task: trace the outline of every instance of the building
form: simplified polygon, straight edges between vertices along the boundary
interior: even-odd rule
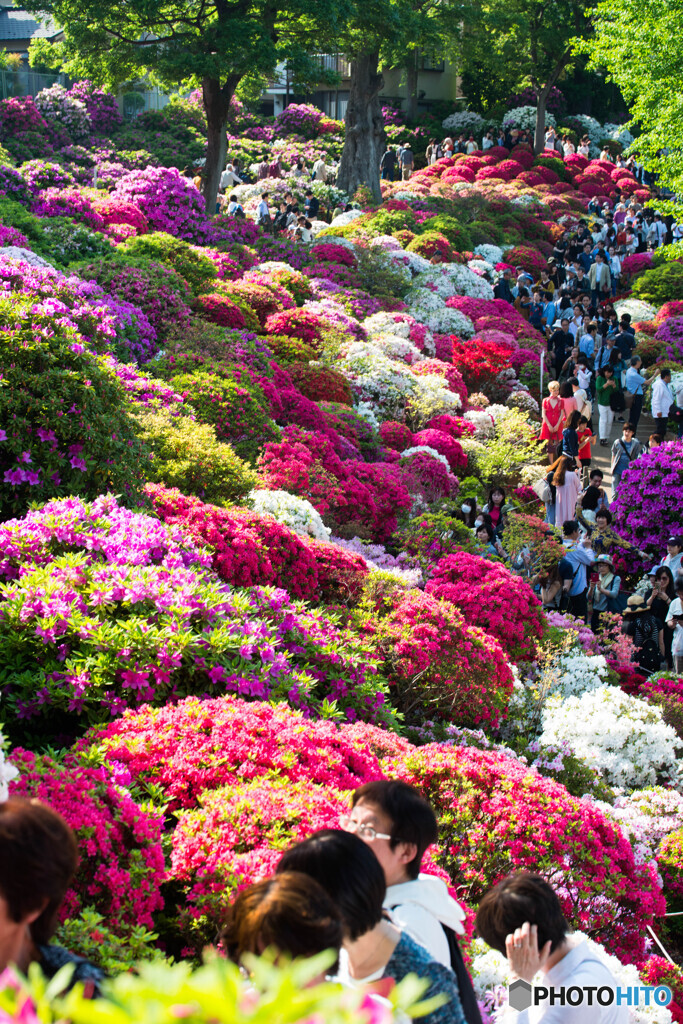
[[[58,40],[61,36],[61,31],[51,19],[46,19],[42,22],[21,7],[8,2],[0,0],[0,47],[8,53],[18,54],[26,65],[28,64],[28,51],[31,40],[38,38],[45,38],[52,41]]]
[[[281,63],[263,95],[264,114],[278,115],[290,102],[308,102],[318,107],[331,118],[344,119],[349,95],[350,63],[342,54],[319,56],[324,69],[338,74],[340,81],[337,87],[322,86],[305,95],[295,93],[288,78],[286,66]],[[420,53],[417,59],[417,85],[418,109],[424,111],[434,101],[453,101],[460,96],[460,83],[456,67],[447,60]],[[381,96],[384,101],[406,109],[408,98],[408,83],[405,69],[398,68],[383,71],[384,86]]]

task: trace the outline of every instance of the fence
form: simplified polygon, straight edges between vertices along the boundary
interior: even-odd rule
[[[0,99],[27,96],[35,96],[43,89],[48,88],[56,83],[63,84],[66,88],[71,84],[70,79],[65,74],[40,74],[29,69],[14,71],[2,69],[0,73]]]

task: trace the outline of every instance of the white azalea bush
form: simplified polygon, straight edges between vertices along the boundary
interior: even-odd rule
[[[409,365],[422,361],[426,358],[419,349],[409,341],[392,334],[373,334],[370,340],[377,348],[389,357],[395,360],[399,360]]]
[[[455,263],[446,263],[435,266],[431,265],[424,272],[420,273],[414,284],[419,287],[435,287],[439,295],[444,299],[454,296],[464,296],[489,300],[494,298],[493,287],[468,267],[463,264]]]
[[[319,513],[308,500],[289,493],[283,490],[252,490],[249,495],[255,511],[262,515],[268,515],[291,529],[300,536],[307,537],[322,541],[328,541],[330,537],[330,530],[325,526]]]
[[[349,224],[363,216],[363,211],[359,209],[351,209],[340,214],[331,221],[329,227],[341,227]],[[262,188],[262,183],[259,183],[259,187]]]
[[[661,709],[611,686],[602,686],[577,696],[568,697],[550,696],[543,712],[543,732],[539,740],[545,744],[568,742],[578,756],[597,768],[609,785],[631,790],[664,781],[674,782],[680,773],[677,758],[678,737],[675,730],[664,722]]]
[[[508,988],[514,979],[506,957],[489,947],[481,938],[476,937],[471,944],[471,975],[476,994],[492,1015],[492,1020],[497,1024],[509,1019]],[[643,985],[636,966],[632,964],[623,964],[614,956],[608,953],[603,946],[581,932],[575,930],[572,934],[572,943],[587,942],[591,954],[604,963],[615,979],[618,985],[623,987]],[[641,1005],[628,1008],[628,1024],[671,1024],[672,1018],[670,1010],[666,1007]],[[544,976],[539,973],[534,980],[534,985],[545,985]],[[516,1019],[517,1014],[513,1012],[512,1019]]]
[[[495,424],[492,417],[487,410],[481,410],[473,409],[467,411],[463,417],[475,426],[475,438],[480,441],[492,437],[495,431]]]
[[[455,415],[459,413],[462,403],[459,395],[448,388],[445,384],[444,378],[436,374],[428,374],[416,378],[416,387],[407,398],[406,407],[406,415],[415,430],[422,429],[432,418],[442,415]]]
[[[462,338],[467,339],[473,337],[475,332],[473,323],[470,319],[458,310],[447,307],[443,298],[426,288],[412,288],[406,296],[406,301],[409,306],[408,312],[418,320],[425,324],[430,330],[446,334],[455,334]]]
[[[466,110],[455,112],[445,118],[442,122],[442,128],[447,132],[456,135],[463,133],[471,133],[476,136],[480,135],[484,130],[486,123],[480,114],[473,111]]]
[[[4,802],[8,799],[9,791],[8,792],[9,783],[15,779],[19,774],[18,770],[6,759],[5,752],[5,739],[0,729],[0,802]]]
[[[609,674],[609,667],[603,655],[589,655],[578,646],[569,651],[561,654],[557,658],[552,660],[548,668],[554,679],[554,691],[564,697],[577,696],[605,685]]]
[[[475,255],[490,263],[495,265],[503,260],[504,252],[502,248],[493,244],[482,243],[476,246],[474,250]]]
[[[353,342],[345,351],[335,365],[335,369],[342,373],[350,382],[354,392],[360,402],[370,403],[375,414],[384,419],[398,418],[402,420],[408,395],[416,389],[418,378],[412,374],[406,364],[391,359],[370,342]]]
[[[535,130],[537,110],[536,106],[525,105],[513,109],[507,112],[504,117],[502,122],[504,130],[517,128],[523,130]],[[545,116],[545,124],[546,128],[556,126],[556,120],[552,114],[546,111]]]
[[[398,267],[404,273],[404,279],[406,284],[410,284],[414,277],[428,269],[431,265],[428,260],[416,253],[408,252],[404,249],[386,250],[386,255],[389,259],[394,267]]]
[[[603,125],[603,139],[607,139],[618,142],[626,149],[633,143],[634,138],[627,126],[608,122]]]
[[[676,791],[658,785],[617,797],[613,806],[602,802],[595,801],[602,812],[617,821],[622,830],[631,843],[637,863],[655,863],[657,854],[661,842],[669,834],[683,828],[683,795]]]
[[[657,308],[644,301],[632,298],[618,300],[614,304],[614,308],[620,317],[628,313],[631,317],[632,321],[646,321],[654,319],[657,313]]]

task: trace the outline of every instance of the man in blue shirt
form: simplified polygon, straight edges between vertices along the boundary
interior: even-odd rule
[[[593,358],[595,350],[595,340],[592,334],[586,332],[581,338],[579,345],[579,351],[587,356],[589,360]]]
[[[545,327],[553,329],[557,315],[556,304],[552,301],[553,295],[551,292],[545,291],[542,293],[543,297],[543,318],[545,321]]]
[[[625,387],[626,391],[633,395],[633,400],[629,415],[629,419],[636,432],[638,425],[642,410],[643,400],[643,387],[647,382],[646,378],[639,372],[642,366],[642,360],[637,355],[630,358],[630,364],[626,371],[625,380]]]
[[[592,250],[592,246],[591,242],[587,241],[583,243],[583,251],[580,253],[578,258],[580,263],[583,267],[586,275],[588,274],[593,263]]]
[[[595,361],[595,369],[596,373],[600,370],[609,365],[615,366],[611,359],[612,353],[615,349],[615,336],[605,338],[603,345],[598,350]],[[616,353],[620,355],[618,348]]]
[[[595,554],[591,547],[590,537],[586,536],[582,542],[579,541],[580,534],[578,521],[568,520],[563,523],[563,545],[566,551],[558,566],[560,576],[563,581],[563,589],[568,592],[569,598],[567,612],[585,621],[587,616],[587,594],[588,586],[587,567],[595,562]]]
[[[616,347],[618,348],[624,361],[628,364],[631,358],[636,343],[634,335],[627,331],[623,331],[614,335]]]

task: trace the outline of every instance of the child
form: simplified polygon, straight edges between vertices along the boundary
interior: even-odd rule
[[[587,483],[592,455],[591,446],[595,444],[596,438],[591,429],[589,418],[585,415],[580,415],[579,424],[577,431],[577,435],[579,444],[578,457],[578,461],[582,468],[582,480]]]

